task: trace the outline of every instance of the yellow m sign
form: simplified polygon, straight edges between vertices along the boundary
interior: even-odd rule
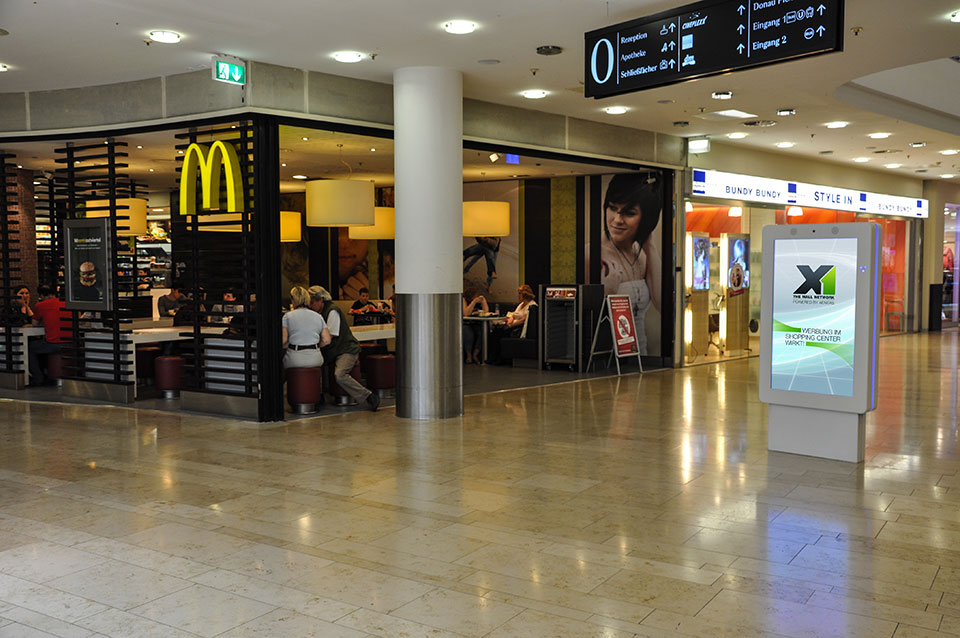
[[[227,212],[242,212],[244,207],[243,194],[243,178],[239,159],[234,145],[215,140],[211,145],[191,143],[185,152],[180,179],[180,214],[185,215],[196,215],[196,187],[197,183],[195,171],[199,168],[202,194],[202,208],[208,210],[219,206],[221,178],[226,177],[226,186]]]

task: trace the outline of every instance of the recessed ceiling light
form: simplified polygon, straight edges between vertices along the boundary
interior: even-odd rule
[[[4,64],[0,64],[0,72],[5,72],[9,70],[9,68],[8,66]]]
[[[953,155],[957,155],[960,151],[960,150],[954,149],[948,149],[946,150],[940,151],[940,154],[947,156]]]
[[[743,139],[748,136],[748,134],[743,132],[733,132],[733,133],[726,134],[729,139]]]
[[[749,113],[736,109],[728,109],[726,110],[716,111],[709,114],[711,116],[716,116],[724,118],[740,119],[744,119],[756,117],[756,114]],[[715,118],[711,118],[705,117],[702,119],[717,119]]]
[[[712,98],[718,100],[727,100],[732,99],[733,95],[732,91],[720,91],[718,92],[713,92],[711,95]]]
[[[291,177],[294,179],[303,180],[307,179],[307,176],[305,175],[298,174]]]
[[[182,150],[178,150],[178,154],[182,155],[183,153],[184,155],[184,151]]]
[[[854,162],[859,163],[865,163],[870,161],[870,158],[864,157],[858,157],[853,159]]]
[[[139,149],[143,149],[143,146],[141,145],[137,145],[136,148]]]
[[[626,113],[628,109],[622,106],[610,106],[603,109],[608,114],[613,115],[617,115]]]
[[[281,167],[285,167],[288,165],[285,163],[281,163]]]
[[[17,167],[18,169],[22,169],[23,167],[23,166],[18,164]]]
[[[150,173],[154,173],[155,171],[155,169],[151,168],[149,170]]]
[[[690,123],[689,121],[674,121],[673,124],[674,127],[682,128],[687,127],[691,124]]]
[[[791,116],[796,115],[796,109],[790,108],[783,108],[777,110],[776,114],[781,117]]]
[[[533,89],[535,90],[525,90],[520,92],[522,96],[528,99],[541,99],[546,97],[550,93],[545,90]]]
[[[849,124],[849,122],[843,121],[835,121],[833,122],[829,122],[824,125],[829,129],[841,129],[847,127]]]
[[[149,36],[152,41],[160,43],[172,44],[181,42],[181,35],[175,32],[162,30],[149,31]]]
[[[760,128],[772,127],[777,125],[777,122],[773,120],[755,120],[743,122],[743,125],[747,127]]]
[[[656,101],[659,104],[666,105],[675,103],[675,100],[671,99],[661,99]]]
[[[895,169],[899,168],[903,165],[902,164],[896,163],[892,163],[890,164],[886,164],[885,167],[889,169]]]
[[[304,141],[309,141],[309,137],[308,137],[305,136],[301,138],[303,142]]]
[[[164,212],[164,209],[160,208],[156,208],[152,209],[152,212]]]
[[[39,181],[33,181],[33,185],[41,185],[41,182]]]
[[[556,45],[541,45],[536,48],[537,54],[547,56],[560,55],[563,51],[563,47]]]
[[[795,146],[795,143],[791,142],[789,142],[783,141],[785,142],[780,142],[776,144],[776,147],[783,149],[791,148]]]
[[[703,137],[705,138],[692,138],[688,140],[688,152],[693,154],[706,153],[710,151],[711,144],[709,138]]]
[[[364,59],[365,55],[363,53],[356,51],[337,51],[330,55],[337,61],[343,63],[357,63]]]
[[[891,137],[892,133],[884,132],[877,132],[867,135],[872,139],[886,139]]]
[[[500,63],[500,59],[482,59],[477,61],[479,62],[477,63],[484,65],[495,65]]]
[[[473,33],[477,28],[477,24],[471,21],[465,20],[451,20],[442,25],[443,29],[448,33],[453,34],[460,35]]]
[[[944,179],[952,179],[956,176],[953,174],[944,174],[940,176],[940,177]]]
[[[926,142],[913,142],[909,143],[909,146],[913,148],[921,148],[926,146]]]
[[[375,148],[370,148],[370,152],[376,152],[377,149]]]
[[[960,23],[960,11],[959,11],[952,14],[950,20],[951,18],[951,22],[958,23]]]

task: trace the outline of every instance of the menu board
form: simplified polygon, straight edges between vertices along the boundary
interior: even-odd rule
[[[679,82],[690,79],[807,56],[843,50],[844,0],[705,0],[668,11],[585,33],[585,97],[601,98]]]
[[[854,394],[858,238],[828,238],[777,239],[774,243],[774,293],[772,313],[771,389],[850,397]]]
[[[109,218],[65,220],[64,225],[65,267],[65,305],[67,309],[107,311],[112,309],[112,285],[113,279],[110,267],[110,246]]]

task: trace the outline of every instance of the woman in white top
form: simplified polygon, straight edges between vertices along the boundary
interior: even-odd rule
[[[321,348],[331,343],[331,336],[322,316],[309,308],[310,297],[308,292],[304,287],[296,286],[290,292],[292,309],[282,317],[282,335],[283,345],[286,349],[283,360],[284,368],[320,367],[323,363]]]
[[[517,336],[524,337],[526,330],[526,322],[529,312],[529,307],[537,305],[535,295],[532,289],[529,285],[525,284],[517,288],[519,303],[515,310],[508,312],[506,316],[505,325],[515,329],[511,332],[517,332]],[[519,326],[521,330],[516,330]]]

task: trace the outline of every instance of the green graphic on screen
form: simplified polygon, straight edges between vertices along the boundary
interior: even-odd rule
[[[771,371],[771,388],[776,389],[839,396],[853,396],[854,387],[857,254],[858,243],[856,238],[816,239],[775,239],[774,246],[774,287]]]

